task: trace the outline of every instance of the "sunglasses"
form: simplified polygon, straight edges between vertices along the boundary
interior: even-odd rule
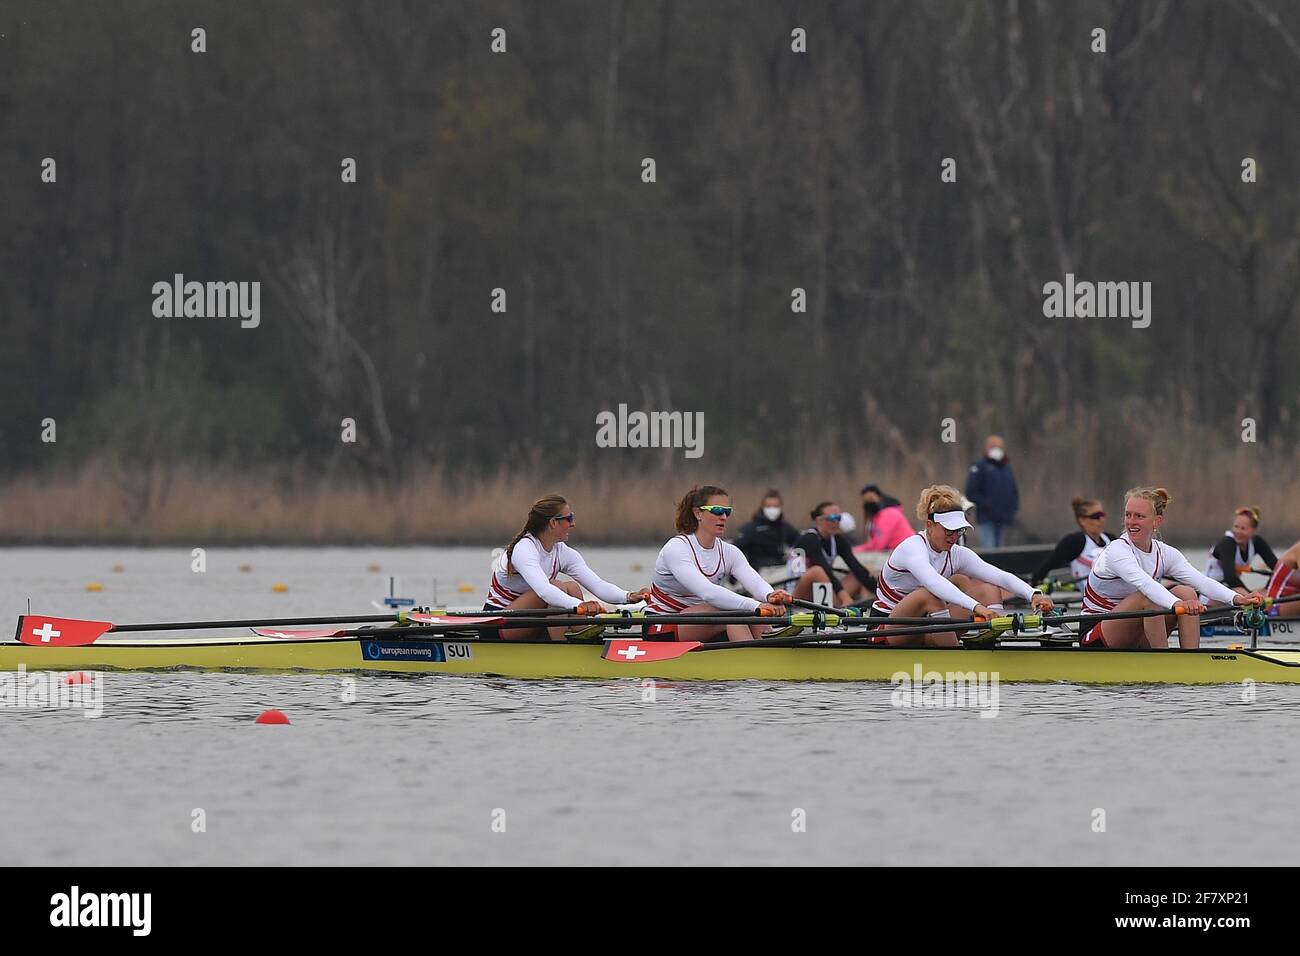
[[[559,515],[553,516],[551,520],[560,521],[566,521],[571,526],[575,525],[576,515],[573,511],[565,515]]]
[[[843,517],[843,513],[834,513],[830,514],[824,514],[819,516],[819,518],[836,523],[840,523]]]
[[[1107,513],[1103,511],[1099,511],[1089,514],[1082,515],[1082,517],[1095,520],[1105,519]]]
[[[718,517],[726,517],[731,515],[733,511],[732,506],[710,505],[699,506],[699,510]]]

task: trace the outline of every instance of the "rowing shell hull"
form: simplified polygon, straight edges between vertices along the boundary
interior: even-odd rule
[[[675,660],[632,664],[602,660],[601,645],[381,639],[331,639],[296,641],[215,638],[186,641],[104,640],[82,647],[35,647],[18,644],[0,644],[0,670],[203,670],[441,673],[530,679],[591,678],[660,678],[672,680],[889,681],[896,673],[955,673],[986,672],[1004,682],[1064,682],[1102,684],[1204,684],[1241,682],[1300,683],[1300,650],[1237,651],[1221,649],[1146,651],[1085,650],[1064,648],[1008,647],[993,649],[910,649],[863,646],[760,647],[690,652]]]

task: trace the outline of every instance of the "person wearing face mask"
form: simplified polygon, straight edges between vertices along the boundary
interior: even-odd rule
[[[853,549],[856,554],[871,551],[890,551],[912,535],[914,531],[899,500],[882,492],[876,484],[867,484],[861,490],[862,505],[867,524],[864,541]]]
[[[1005,444],[1001,436],[991,435],[985,440],[985,456],[969,468],[965,494],[976,506],[976,526],[980,548],[1000,547],[1004,545],[1007,530],[1014,522],[1019,506],[1018,489],[1015,476],[1005,451]]]
[[[781,495],[775,488],[765,494],[760,507],[742,528],[735,543],[753,567],[758,568],[782,566],[786,564],[788,551],[798,541],[799,533],[795,527],[785,520]]]

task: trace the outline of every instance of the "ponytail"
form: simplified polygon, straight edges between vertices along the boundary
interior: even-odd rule
[[[931,514],[952,511],[963,511],[960,493],[953,486],[938,484],[927,487],[922,491],[916,509],[917,516],[922,522],[929,521]]]
[[[536,536],[543,532],[551,519],[561,514],[567,504],[567,500],[561,495],[549,495],[536,500],[530,510],[523,529],[518,533],[506,548],[506,574],[513,574],[512,554],[516,544],[529,534]]]

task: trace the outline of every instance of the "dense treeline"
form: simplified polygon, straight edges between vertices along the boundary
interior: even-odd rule
[[[596,449],[595,414],[618,405],[705,413],[705,460],[756,473],[795,454],[925,456],[950,415],[967,445],[994,427],[1031,452],[1045,431],[1088,423],[1086,457],[1118,461],[1126,445],[1185,420],[1234,445],[1246,416],[1273,450],[1295,445],[1300,274],[1300,9],[1274,0],[1223,2],[673,2],[94,3],[10,3],[0,14],[0,168],[5,226],[1,233],[0,470],[9,474],[106,458],[400,473],[416,462],[494,470],[521,455],[531,468],[595,467],[636,454]],[[1045,319],[1042,286],[1070,274],[1093,281],[1150,281],[1151,327],[1116,319]],[[236,319],[154,317],[152,285],[180,273],[192,281],[261,281],[261,325],[244,330]],[[357,444],[340,443],[342,418],[357,420]],[[357,182],[341,182],[343,158],[356,158]],[[791,312],[793,288],[807,290],[807,312]],[[507,53],[490,50],[493,28],[506,30]],[[807,53],[791,51],[793,29],[806,29]],[[657,182],[641,182],[643,158],[656,160]],[[57,443],[40,440],[45,418],[57,421]],[[206,31],[206,53],[191,52],[193,28]],[[944,158],[956,159],[956,182],[940,181]],[[1256,161],[1258,182],[1242,182],[1243,159]],[[44,158],[57,161],[57,182],[42,182]],[[491,311],[494,288],[506,290],[507,312]],[[657,467],[680,460],[644,452]]]

